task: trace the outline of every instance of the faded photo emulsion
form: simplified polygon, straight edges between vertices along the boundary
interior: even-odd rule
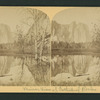
[[[53,93],[100,93],[100,7],[12,7],[0,7],[0,92],[20,92]]]

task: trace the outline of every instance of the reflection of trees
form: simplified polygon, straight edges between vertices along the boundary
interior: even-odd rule
[[[51,71],[52,69],[51,73],[52,71],[52,76],[54,76],[60,73],[69,73],[73,75],[74,76],[76,76],[76,73],[80,75],[84,75],[88,70],[90,62],[90,57],[89,56],[79,55],[81,56],[77,55],[79,56],[57,56],[53,59],[51,60],[53,60],[52,63],[52,67]],[[55,58],[56,60],[57,61],[54,60]]]
[[[89,62],[90,57],[88,56],[83,55],[80,55],[72,57],[74,58],[73,61],[74,59],[74,63],[75,69],[77,74],[82,75],[88,71],[90,60]]]
[[[24,68],[25,62],[25,58],[21,58],[21,63],[22,61],[21,66],[22,68],[20,80],[22,80],[22,79],[24,72]]]
[[[42,61],[41,63],[42,64],[37,66],[37,64],[36,60],[30,57],[31,58],[27,58],[26,57],[25,64],[28,68],[28,69],[31,73],[35,80],[36,85],[49,85],[50,81],[50,74],[49,76],[50,72],[50,65],[47,63]]]
[[[69,62],[67,56],[66,57],[60,56],[56,56],[52,59],[51,68],[52,66],[51,71],[52,74],[50,75],[54,76],[60,73],[67,72],[68,72],[68,67],[70,63]]]
[[[8,57],[4,56],[3,58],[1,55],[0,60],[0,76],[2,76],[8,73],[9,72],[12,61],[12,57]]]
[[[21,67],[20,65],[21,69],[19,79],[20,82],[23,82],[23,80],[22,80],[25,74],[24,72],[25,70],[24,71],[25,67],[26,66],[28,70],[31,74],[33,78],[34,80],[35,78],[35,85],[37,86],[41,85],[42,86],[50,85],[50,67],[49,63],[43,62],[43,60],[40,66],[40,63],[37,67],[37,62],[34,58],[30,57],[31,58],[27,57],[23,58],[25,57],[20,58],[20,60],[21,64],[20,62]]]

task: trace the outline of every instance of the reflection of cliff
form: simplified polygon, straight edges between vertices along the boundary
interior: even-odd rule
[[[8,73],[10,69],[13,58],[12,57],[0,56],[0,76],[4,75]]]
[[[51,68],[52,66],[51,71],[52,69],[51,73],[52,72],[51,82],[52,80],[51,84],[54,86],[59,86],[57,85],[62,86],[85,86],[83,85],[87,86],[91,86],[92,84],[92,86],[96,85],[96,86],[100,85],[100,57],[87,56],[83,55],[71,56],[67,55],[69,56],[58,56],[58,59],[56,55],[52,60],[53,62]],[[54,63],[54,67],[53,65]]]
[[[7,43],[12,41],[12,36],[11,32],[10,27],[4,24],[0,24],[0,43]]]
[[[91,58],[92,57],[83,55],[79,55],[77,56],[72,56],[72,57],[71,61],[72,59],[71,63],[72,65],[68,68],[70,68],[69,73],[70,71],[73,75],[73,67],[74,67],[76,72],[74,73],[81,75],[85,74],[88,70],[89,68],[89,64],[91,60]]]
[[[52,66],[51,64],[52,68],[52,76],[54,76],[58,74],[59,73],[69,73],[73,75],[74,76],[76,76],[76,74],[83,75],[87,72],[88,72],[88,70],[90,66],[91,60],[92,60],[91,56],[80,55],[74,56],[70,55],[72,56],[69,55],[67,56],[55,56],[52,60]]]
[[[59,24],[55,21],[53,21],[52,24],[52,31],[54,35],[55,38],[58,38],[55,40],[60,41],[74,42],[78,43],[79,42],[89,42],[90,40],[89,29],[87,25],[83,23],[79,23],[73,22],[70,24],[63,25]]]

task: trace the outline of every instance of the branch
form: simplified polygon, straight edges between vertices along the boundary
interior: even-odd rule
[[[30,26],[31,26],[31,25],[24,21],[21,21],[22,23],[27,25]]]

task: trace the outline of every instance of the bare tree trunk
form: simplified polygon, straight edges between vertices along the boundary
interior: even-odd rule
[[[40,65],[41,63],[42,56],[43,52],[43,48],[45,39],[45,31],[43,29],[43,33],[42,37],[43,35],[41,43],[42,42],[41,44],[40,53]]]
[[[22,70],[20,80],[21,82],[24,72],[24,58],[22,58]]]
[[[36,22],[34,26],[36,26],[35,37],[35,58],[36,60],[38,56],[37,53],[37,22],[35,21]],[[37,12],[36,10],[36,14],[37,16]],[[36,15],[35,19],[37,17]]]

